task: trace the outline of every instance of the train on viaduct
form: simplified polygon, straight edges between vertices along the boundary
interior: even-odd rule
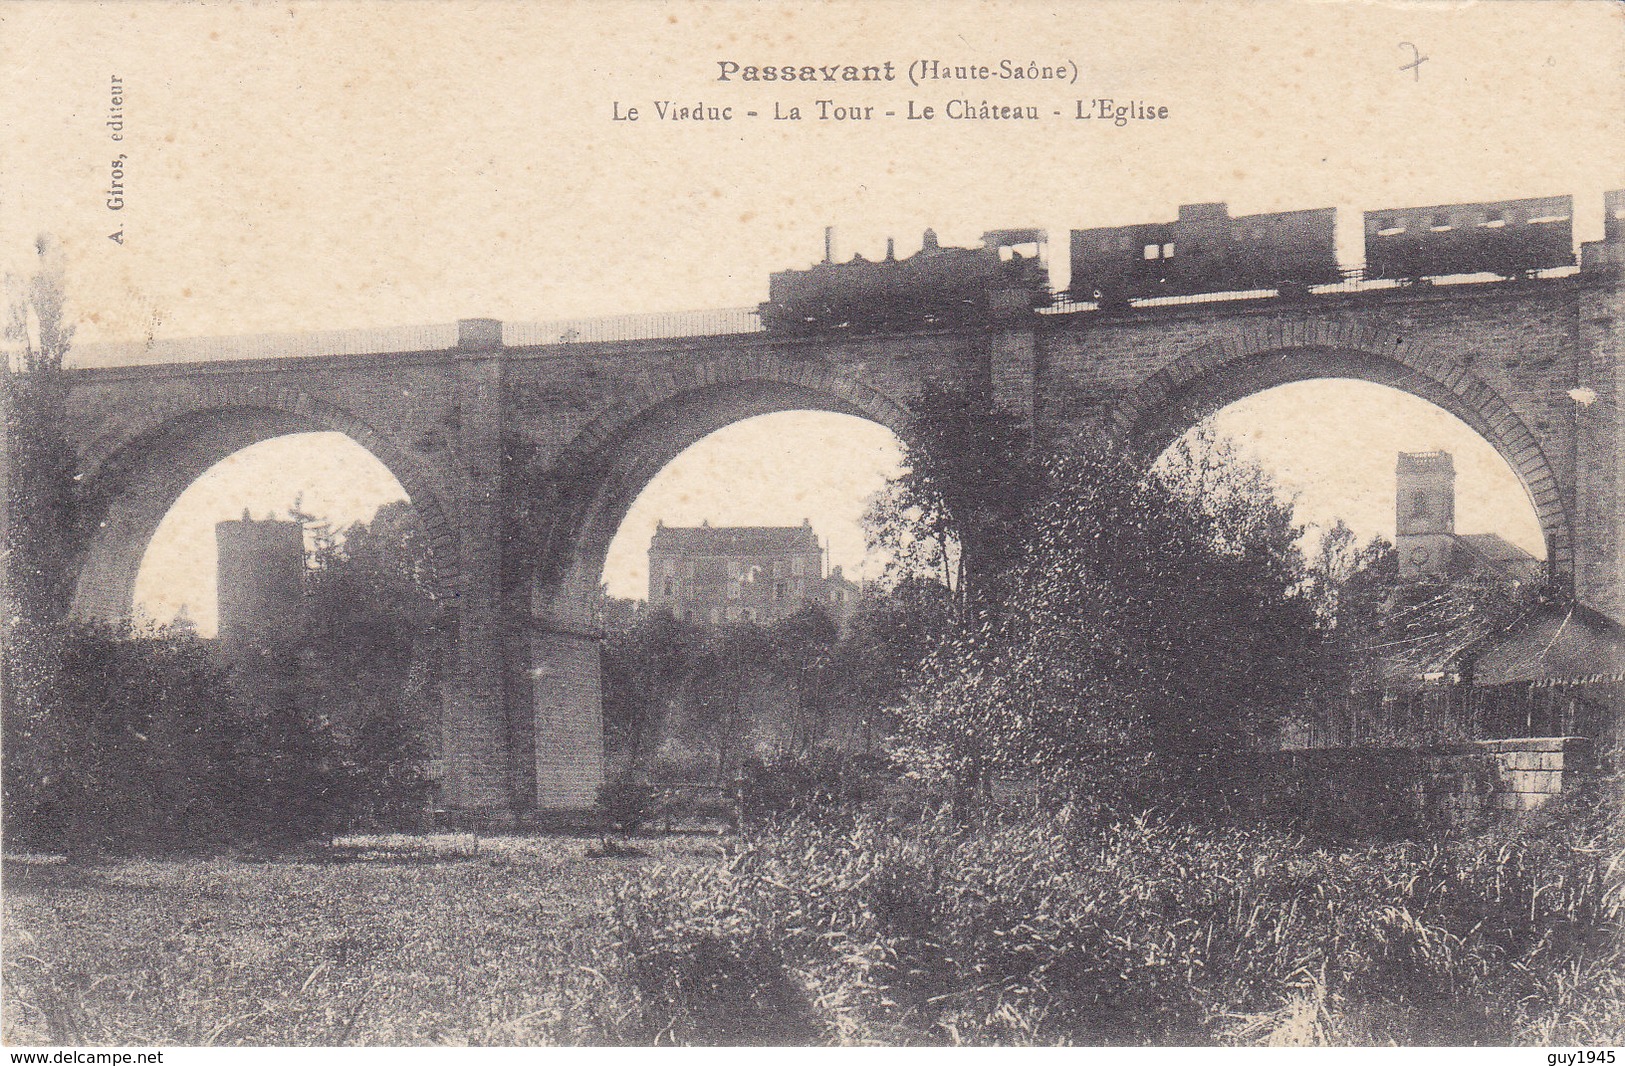
[[[1173,222],[1072,232],[1069,290],[1050,292],[1035,230],[993,230],[975,250],[927,246],[904,260],[827,262],[773,276],[768,300],[747,321],[634,338],[471,318],[452,325],[375,333],[315,351],[282,341],[217,345],[234,356],[75,369],[69,399],[70,430],[79,447],[78,485],[97,530],[78,575],[74,611],[85,617],[127,616],[141,560],[159,522],[183,490],[215,463],[251,443],[298,431],[345,433],[385,464],[407,490],[432,542],[435,577],[455,649],[442,709],[442,796],[450,807],[500,820],[590,809],[603,774],[596,597],[606,549],[635,497],[667,462],[709,433],[746,417],[798,408],[871,418],[907,438],[910,403],[926,382],[950,382],[1018,415],[1042,440],[1110,432],[1156,449],[1223,405],[1275,385],[1313,378],[1357,378],[1409,392],[1458,416],[1495,447],[1521,479],[1546,537],[1550,565],[1586,604],[1625,620],[1625,375],[1625,192],[1607,194],[1604,238],[1574,252],[1568,197],[1366,212],[1364,272],[1352,278],[1337,266],[1330,210],[1231,217],[1222,203],[1181,208]]]

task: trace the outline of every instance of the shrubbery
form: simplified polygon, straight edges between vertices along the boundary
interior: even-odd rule
[[[1279,832],[1198,829],[1145,819],[1103,823],[1065,812],[1013,824],[965,826],[946,814],[898,829],[863,816],[837,828],[794,822],[748,840],[724,869],[668,866],[619,888],[614,903],[628,981],[637,989],[642,1040],[687,1043],[810,1041],[905,1043],[1385,1043],[1617,1042],[1625,1036],[1620,973],[1625,871],[1617,836],[1604,846],[1593,821],[1434,843],[1394,842],[1322,850]]]
[[[253,724],[234,707],[225,669],[208,644],[191,637],[139,638],[122,628],[64,626],[49,634],[35,629],[29,664],[37,678],[13,703],[16,711],[6,737],[5,812],[7,845],[80,852],[207,847],[238,836],[259,812],[243,801],[254,795],[256,778],[269,780],[278,761],[262,768],[249,765],[247,753],[256,746]]]
[[[247,699],[239,694],[219,645],[187,634],[141,635],[124,626],[82,625],[28,629],[29,686],[13,695],[5,735],[4,828],[8,846],[86,854],[207,850],[229,845],[283,844],[318,838],[344,827],[391,813],[415,794],[412,768],[370,736],[343,737],[285,690],[273,686]]]
[[[848,816],[859,806],[876,801],[899,775],[886,757],[847,753],[836,749],[821,748],[799,755],[786,752],[767,758],[748,759],[743,769],[739,798],[741,819],[748,824],[758,824],[789,816],[818,820],[834,815]]]

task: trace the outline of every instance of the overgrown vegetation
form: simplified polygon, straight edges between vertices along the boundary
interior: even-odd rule
[[[890,593],[865,595],[843,627],[815,604],[769,627],[746,623],[717,626],[676,619],[668,610],[617,611],[609,620],[603,652],[603,704],[610,777],[731,783],[756,760],[808,756],[824,748],[867,753],[880,752],[897,723],[893,709],[948,612],[946,589],[932,582],[912,582]]]
[[[865,814],[837,827],[794,820],[750,836],[726,866],[663,868],[621,886],[614,901],[625,971],[638,993],[637,1039],[682,1043],[827,1042],[849,1043],[1318,1044],[1618,1043],[1624,1036],[1625,852],[1598,814],[1472,838],[1321,847],[1267,830],[1214,830],[1150,818],[1095,820],[1069,807],[1051,815],[1007,821],[957,818],[945,810],[919,821],[891,822]]]
[[[320,836],[344,825],[402,819],[421,811],[426,788],[421,772],[429,707],[438,701],[436,608],[427,592],[425,549],[404,505],[382,509],[371,525],[325,541],[306,607],[307,621],[275,649],[224,649],[182,627],[154,630],[69,619],[73,582],[98,505],[75,481],[75,446],[66,436],[67,359],[74,330],[67,319],[62,260],[54,242],[40,238],[36,270],[26,281],[9,278],[4,401],[6,461],[4,654],[0,690],[4,724],[4,832],[9,847],[88,853],[205,850],[233,844],[275,845]]]
[[[1270,742],[1281,719],[1314,698],[1324,631],[1291,509],[1260,470],[1241,460],[1225,442],[1204,436],[1180,443],[1152,476],[1146,458],[1104,442],[1035,462],[1021,521],[999,523],[1001,569],[981,577],[983,591],[943,633],[907,694],[898,753],[913,772],[984,790],[995,776],[1041,778],[1110,803],[1167,803],[1172,796],[1198,794],[1212,786],[1206,772],[1216,755]]]
[[[945,809],[921,818],[869,813],[764,824],[732,844],[678,837],[639,841],[642,856],[590,860],[588,840],[485,838],[473,856],[414,861],[106,860],[94,866],[7,863],[4,902],[4,1041],[25,1044],[993,1044],[1113,1043],[1618,1045],[1625,1037],[1625,859],[1620,848],[1617,787],[1515,830],[1463,838],[1317,846],[1281,832],[1200,829],[1156,819],[1094,819],[1073,808],[1042,816],[970,817]]]

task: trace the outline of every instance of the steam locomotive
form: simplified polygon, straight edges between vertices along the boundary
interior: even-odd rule
[[[1047,270],[1038,254],[1021,255],[1019,245],[1043,245],[1044,233],[1038,230],[1000,230],[984,234],[981,248],[941,247],[933,230],[926,230],[921,251],[897,260],[890,240],[886,259],[876,262],[857,256],[847,263],[833,263],[827,240],[825,261],[807,270],[771,274],[769,300],[758,307],[763,325],[776,332],[805,333],[838,330],[860,332],[940,326],[945,328],[982,318],[1015,300],[1018,307],[1037,308],[1051,303]]]

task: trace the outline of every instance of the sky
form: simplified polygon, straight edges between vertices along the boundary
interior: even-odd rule
[[[1579,241],[1601,237],[1601,192],[1625,185],[1624,18],[1618,5],[1585,3],[1033,3],[909,5],[828,3],[114,3],[37,1],[0,6],[0,266],[23,271],[36,233],[60,237],[80,342],[429,324],[482,315],[523,322],[602,314],[750,306],[765,298],[768,274],[821,258],[824,226],[836,226],[837,255],[882,256],[889,235],[907,255],[929,225],[945,244],[971,244],[990,227],[1043,226],[1063,254],[1067,229],[1172,219],[1180,204],[1223,199],[1235,213],[1336,206],[1347,265],[1356,265],[1359,210],[1573,193]],[[1245,401],[1222,417],[1317,516],[1340,506],[1378,533],[1396,448],[1444,447],[1461,457],[1477,438],[1388,393],[1307,385]],[[851,543],[851,500],[885,463],[883,441],[813,419],[795,449],[835,442],[827,466],[851,469],[852,485],[791,488],[772,514],[726,519],[741,463],[771,461],[785,423],[733,426],[650,486],[627,528],[642,530],[650,514],[789,524],[808,517],[834,541]],[[268,444],[271,470],[333,471],[299,486],[276,481],[245,454],[180,502],[190,529],[143,586],[170,587],[179,573],[209,569],[214,519],[284,509],[299,492],[338,519],[367,516],[391,486],[323,438]],[[1076,65],[1078,83],[986,81],[948,85],[771,85],[717,80],[721,64],[909,64],[924,57],[954,63]],[[1043,106],[1042,122],[817,121],[816,99],[901,110],[959,99]],[[1460,521],[1528,544],[1526,501],[1511,483],[1475,514],[1464,471]],[[1169,107],[1169,119],[1117,126],[1048,116],[1099,96]],[[657,103],[759,110],[759,119],[686,123],[657,118]],[[1304,404],[1340,416],[1303,440]],[[773,108],[802,107],[802,121],[772,120]],[[107,207],[116,161],[122,207]]]

